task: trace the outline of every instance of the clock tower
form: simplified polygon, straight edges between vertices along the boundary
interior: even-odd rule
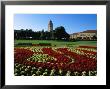
[[[50,20],[48,24],[48,32],[54,31],[53,30],[53,24],[51,20]]]

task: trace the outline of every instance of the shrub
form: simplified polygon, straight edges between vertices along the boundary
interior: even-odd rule
[[[51,46],[51,43],[40,43],[37,45],[42,46]]]

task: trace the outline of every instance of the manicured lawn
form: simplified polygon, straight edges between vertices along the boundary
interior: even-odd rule
[[[81,41],[73,42],[61,41],[47,40],[15,40],[16,45],[18,43],[30,43],[34,44],[43,43],[51,43],[52,45],[61,46],[68,46],[66,45],[71,46],[85,45],[93,46],[97,46],[97,41]]]

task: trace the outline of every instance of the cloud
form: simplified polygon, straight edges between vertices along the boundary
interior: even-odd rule
[[[92,26],[89,24],[80,24],[80,26]]]

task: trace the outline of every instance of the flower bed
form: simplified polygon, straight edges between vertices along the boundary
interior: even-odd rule
[[[58,48],[46,47],[48,48],[42,47],[43,48],[36,47],[38,48],[34,47],[20,48],[15,48],[14,56],[15,64],[15,75],[24,75],[29,76],[27,75],[33,76],[31,75],[40,76],[40,75],[47,76],[45,75],[50,76],[87,76],[94,75],[95,77],[97,70],[97,61],[96,57],[97,53],[95,49],[88,46],[85,51],[85,46],[84,48],[80,47],[74,48],[69,47],[67,48]],[[23,66],[24,67],[23,71],[24,71],[22,74],[21,70]],[[27,67],[31,68],[29,69],[31,70],[27,72],[28,69]],[[19,68],[18,65],[21,65]],[[34,68],[35,70],[32,69]],[[25,70],[26,68],[27,70]],[[91,50],[92,49],[94,50]],[[48,71],[45,71],[46,70]],[[38,73],[39,72],[41,73]]]

